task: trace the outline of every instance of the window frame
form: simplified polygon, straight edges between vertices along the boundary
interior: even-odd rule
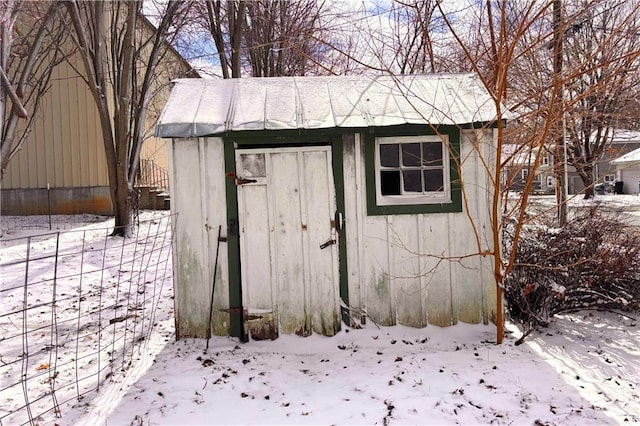
[[[400,126],[396,129],[388,128],[377,131],[373,131],[366,133],[362,133],[365,165],[367,208],[367,216],[436,213],[463,212],[462,192],[459,175],[460,169],[459,160],[461,129],[457,126]],[[438,138],[441,142],[443,135],[448,142],[448,146],[445,145],[448,157],[445,167],[449,169],[447,176],[449,185],[448,192],[449,197],[438,199],[430,198],[428,202],[414,203],[380,204],[377,199],[378,189],[379,171],[376,167],[376,153],[377,149],[376,138],[389,137]]]
[[[415,136],[384,136],[375,138],[375,143],[376,201],[378,206],[412,205],[442,203],[451,203],[450,167],[449,163],[448,136],[446,135],[439,136],[433,135],[417,135]],[[405,166],[402,162],[402,145],[412,144],[433,143],[440,143],[442,159],[442,165],[438,167],[410,166]],[[403,183],[403,171],[416,170],[437,170],[442,167],[443,191],[422,191],[422,193],[405,191]],[[400,174],[400,194],[386,195],[382,195],[382,180],[380,177],[381,171],[395,171],[396,169]],[[383,145],[399,145],[399,164],[397,167],[389,166],[382,166],[380,156],[380,147]]]

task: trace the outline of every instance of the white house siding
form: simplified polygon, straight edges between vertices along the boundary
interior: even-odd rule
[[[186,139],[172,140],[170,144],[171,165],[170,174],[170,184],[172,195],[172,212],[180,212],[175,216],[174,257],[174,282],[176,306],[176,329],[178,338],[208,335],[208,322],[219,225],[222,225],[222,236],[226,236],[227,228],[223,142],[221,138]],[[228,259],[226,242],[221,242],[216,273],[213,318],[213,334],[224,335],[228,334],[229,314],[223,310],[229,308],[228,295]]]
[[[374,321],[386,325],[398,324],[419,327],[429,324],[445,326],[461,321],[469,323],[487,322],[494,315],[496,301],[492,258],[477,256],[452,261],[444,258],[468,256],[491,247],[490,216],[486,206],[491,194],[490,177],[479,160],[480,156],[469,139],[463,135],[461,159],[466,202],[461,213],[377,216],[367,216],[363,141],[357,136],[344,138],[344,159],[345,207],[349,291],[350,306],[363,308]],[[492,131],[483,131],[480,147],[483,158],[491,164]],[[478,248],[471,219],[481,240],[482,247]]]
[[[620,179],[623,183],[623,194],[639,194],[640,188],[640,163],[636,163],[635,168],[631,168],[634,166],[627,166],[630,168],[619,168],[619,175]]]

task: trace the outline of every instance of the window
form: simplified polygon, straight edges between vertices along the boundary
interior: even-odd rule
[[[614,174],[608,174],[604,176],[604,182],[611,183],[615,181],[616,179],[616,175]]]
[[[365,166],[367,210],[368,215],[391,215],[463,212],[463,204],[458,163],[461,139],[470,144],[468,134],[473,134],[473,129],[463,131],[457,126],[439,126],[436,134],[431,126],[407,126],[403,127],[378,129],[363,134],[363,143]]]
[[[376,138],[376,196],[378,205],[419,204],[450,202],[449,167],[449,157],[447,147],[443,140],[447,140],[446,136],[403,136],[401,137],[382,137]]]

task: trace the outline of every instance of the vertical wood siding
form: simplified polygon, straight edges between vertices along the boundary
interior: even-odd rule
[[[229,313],[222,310],[229,308],[228,295],[228,260],[226,243],[221,242],[217,268],[215,268],[215,259],[219,226],[222,226],[222,235],[226,236],[227,228],[223,144],[221,138],[201,138],[185,140],[171,141],[169,150],[171,158],[170,185],[172,196],[172,213],[178,213],[175,217],[174,258],[174,283],[176,307],[176,329],[178,338],[206,337],[209,329],[208,322],[214,269],[216,269],[213,320],[213,334],[226,335],[229,331]]]
[[[462,131],[461,152],[462,173],[467,202],[462,213],[374,216],[367,216],[363,140],[356,134],[343,137],[344,149],[345,238],[348,242],[347,252],[349,300],[351,306],[365,309],[371,319],[380,324],[422,327],[428,325],[447,326],[459,322],[474,323],[487,322],[493,319],[496,305],[492,258],[472,255],[491,246],[491,228],[489,211],[491,192],[490,178],[479,160],[479,152],[491,165],[493,138],[491,129],[481,134],[479,143]],[[216,248],[218,225],[226,232],[226,210],[224,149],[221,137],[170,141],[172,208],[177,214],[174,259],[177,334],[179,338],[207,335],[209,308]],[[265,238],[262,259],[251,259],[258,267],[246,270],[248,280],[252,271],[269,271],[278,278],[277,294],[266,289],[250,288],[243,294],[244,302],[256,308],[273,306],[279,294],[294,290],[286,288],[290,279],[279,273],[268,253],[277,253],[284,247],[271,247],[270,238]],[[229,278],[227,250],[223,243],[218,261],[214,303],[213,333],[223,335],[229,333]],[[264,212],[254,207],[244,222],[245,232],[262,233],[273,228],[268,218],[287,213],[278,211]],[[267,203],[265,193],[257,186],[243,188],[253,204]],[[277,307],[283,310],[299,310],[305,303]],[[481,241],[480,248],[476,243],[470,217],[474,222]],[[321,165],[308,163],[305,168],[309,171]],[[284,221],[296,223],[297,217]]]
[[[384,325],[399,324],[420,327],[429,324],[445,326],[461,321],[469,323],[487,322],[495,308],[495,285],[490,257],[466,256],[488,248],[491,242],[488,206],[492,188],[489,184],[489,177],[479,161],[479,155],[471,141],[463,131],[461,160],[467,203],[463,213],[448,213],[409,215],[366,216],[366,189],[364,185],[364,156],[361,138],[345,138],[345,159],[344,163],[345,185],[345,199],[348,246],[349,292],[351,305],[364,308],[373,320]],[[482,135],[482,143],[476,145],[485,158],[491,153],[491,130]],[[473,218],[477,231],[481,236],[481,247],[477,246],[469,217]],[[447,257],[459,257],[462,259],[450,261]]]

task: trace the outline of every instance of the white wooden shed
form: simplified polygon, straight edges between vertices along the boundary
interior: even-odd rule
[[[495,316],[496,292],[492,258],[478,253],[491,249],[492,239],[489,205],[494,185],[487,166],[495,161],[494,130],[496,115],[494,103],[476,76],[471,74],[251,78],[226,80],[177,79],[157,128],[157,135],[170,139],[170,182],[175,223],[174,277],[177,338],[205,337],[210,333],[256,339],[277,337],[279,333],[334,335],[344,321],[350,325],[365,319],[382,325],[447,326],[458,323],[489,323]],[[210,299],[215,277],[215,288],[210,323]]]

